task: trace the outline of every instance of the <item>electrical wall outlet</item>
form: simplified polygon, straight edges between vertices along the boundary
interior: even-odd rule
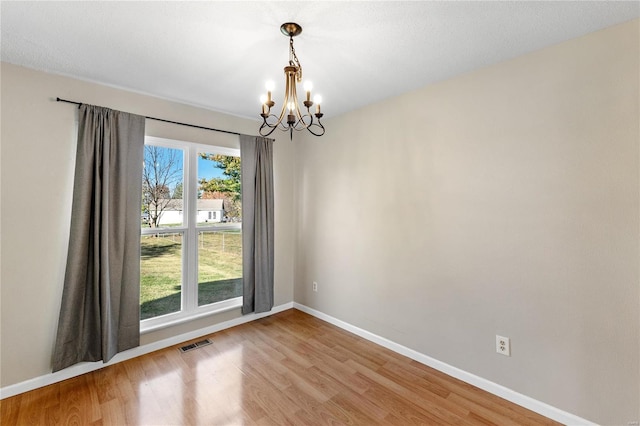
[[[314,281],[312,285],[312,289],[315,293],[316,292],[318,291],[318,286],[317,282]]]
[[[496,335],[496,352],[503,355],[508,356],[510,356],[510,339],[507,337]]]

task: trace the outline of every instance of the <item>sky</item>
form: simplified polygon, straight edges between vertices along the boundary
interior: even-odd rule
[[[213,177],[224,177],[222,170],[214,166],[216,163],[210,160],[203,159],[198,156],[198,180],[203,178],[207,179],[211,179]]]
[[[198,175],[197,178],[199,182],[203,178],[208,180],[212,178],[224,178],[223,171],[215,166],[215,161],[203,159],[199,156],[197,158],[197,171]],[[161,147],[164,152],[162,155],[167,156],[169,152],[173,151],[176,156],[173,160],[175,162],[174,166],[174,171],[182,175],[183,165],[183,151],[179,149],[167,148]],[[145,150],[145,162],[148,161],[146,155],[147,155]],[[178,177],[178,181],[182,181],[182,177]]]

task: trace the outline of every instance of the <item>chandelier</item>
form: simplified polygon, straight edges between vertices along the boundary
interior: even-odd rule
[[[310,82],[305,82],[303,87],[307,98],[302,102],[306,112],[301,111],[297,96],[296,84],[302,82],[302,67],[296,55],[293,43],[293,38],[302,32],[302,27],[295,23],[283,23],[280,28],[281,32],[290,39],[289,44],[289,65],[284,67],[285,79],[285,91],[284,100],[279,115],[272,114],[271,109],[276,104],[272,99],[272,93],[274,86],[272,82],[267,83],[267,94],[261,97],[262,108],[261,115],[263,122],[259,130],[260,136],[268,136],[277,128],[283,131],[288,131],[292,140],[293,130],[300,131],[305,129],[315,136],[322,136],[325,130],[320,121],[323,115],[320,108],[321,98],[318,94],[311,101],[311,92],[312,86]],[[311,113],[310,108],[316,103],[315,113]]]

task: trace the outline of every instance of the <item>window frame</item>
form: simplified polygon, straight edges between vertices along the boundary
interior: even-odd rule
[[[150,136],[145,136],[145,146],[150,145],[173,149],[180,149],[183,153],[183,222],[181,227],[141,228],[141,236],[159,234],[182,233],[182,242],[181,307],[180,311],[145,319],[140,321],[140,333],[146,333],[203,317],[232,310],[242,306],[243,296],[237,297],[201,306],[198,306],[198,232],[236,229],[241,229],[242,222],[224,225],[198,225],[197,221],[198,179],[198,153],[220,154],[240,157],[240,149],[210,145]]]

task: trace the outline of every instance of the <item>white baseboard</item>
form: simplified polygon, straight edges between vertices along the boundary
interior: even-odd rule
[[[120,353],[114,356],[108,363],[98,362],[83,362],[57,372],[47,374],[12,385],[0,388],[0,399],[2,399],[52,384],[115,364],[123,361],[143,355],[190,340],[262,318],[293,308],[293,301],[288,303],[274,307],[271,311],[258,314],[250,314],[234,319],[222,322],[214,325],[134,348]]]
[[[498,384],[435,359],[365,330],[301,304],[294,302],[293,307],[361,337],[444,373],[448,375],[477,387],[511,402],[566,425],[595,425],[597,424],[517,392]]]

